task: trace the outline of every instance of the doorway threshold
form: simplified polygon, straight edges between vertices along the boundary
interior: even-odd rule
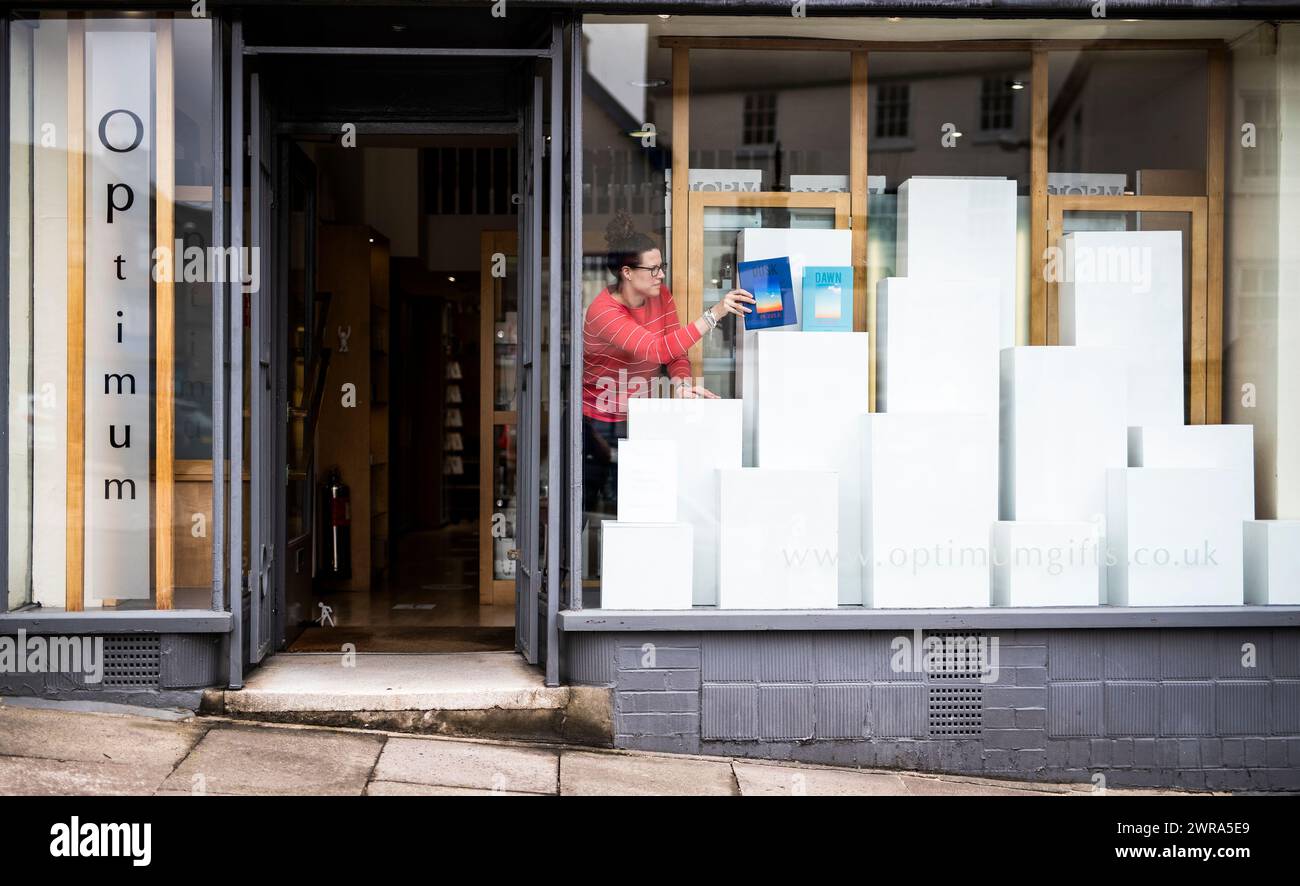
[[[242,690],[208,692],[204,712],[245,719],[492,738],[577,742],[605,746],[612,743],[612,691],[605,687],[545,686],[542,671],[525,663],[515,651],[429,654],[358,653],[350,657],[336,653],[275,654],[251,674]]]

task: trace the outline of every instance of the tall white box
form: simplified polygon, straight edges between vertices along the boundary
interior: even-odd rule
[[[1103,349],[1035,346],[1007,349],[1002,352],[1001,499],[1000,513],[1003,520],[1103,522],[1106,511],[1106,470],[1127,466],[1126,386],[1123,362],[1115,352]]]
[[[771,335],[760,332],[756,337],[755,384],[749,388],[753,399],[755,430],[755,465],[761,468],[834,471],[838,474],[839,602],[846,604],[862,603],[860,558],[861,490],[860,415],[869,412],[869,335],[864,332],[802,332],[796,335]]]
[[[635,523],[605,520],[602,524],[601,608],[621,610],[680,610],[692,607],[693,553],[693,527],[686,523]]]
[[[1117,468],[1108,472],[1107,566],[1107,595],[1111,605],[1140,606],[1239,605],[1243,602],[1243,524],[1254,516],[1239,470],[1220,468],[1142,468]]]
[[[1060,344],[1118,348],[1123,352],[1128,376],[1128,426],[1182,425],[1184,417],[1183,302],[1183,258],[1180,232],[1172,231],[1075,232],[1061,237],[1063,279],[1059,287]]]
[[[838,606],[837,561],[841,553],[837,523],[837,479],[834,472],[747,468],[720,471],[719,606],[726,609],[829,609]]]
[[[1001,347],[1016,345],[1017,231],[1016,181],[1003,178],[912,177],[898,187],[897,244],[896,265],[899,277],[941,279],[995,279],[999,290]]]
[[[992,415],[876,413],[861,416],[863,431],[863,584],[866,605],[881,608],[982,607],[990,603],[989,545],[991,528],[997,517],[996,433],[992,429]]]
[[[881,280],[877,289],[877,412],[976,412],[996,414],[999,408],[1000,294],[997,279],[954,281],[909,277],[894,277]]]
[[[1163,425],[1159,426],[1129,427],[1128,432],[1129,467],[1184,468],[1231,468],[1240,471],[1250,497],[1253,517],[1254,499],[1254,462],[1253,425]]]
[[[741,401],[732,399],[633,398],[628,402],[629,440],[671,440],[677,443],[677,482],[678,520],[693,527],[693,600],[698,605],[717,604],[718,479],[717,470],[741,467]]]
[[[1300,520],[1249,520],[1244,524],[1245,590],[1245,602],[1254,605],[1300,605]]]
[[[1102,602],[1100,528],[1095,522],[1016,522],[1003,521],[994,524],[992,536],[992,602],[994,606],[1023,607],[1056,606],[1096,606]]]
[[[852,266],[852,231],[843,229],[748,228],[737,234],[737,261],[752,261],[788,256],[790,260],[796,314],[802,311],[802,289],[803,271],[806,266]],[[800,331],[797,325],[744,331],[739,341],[736,384],[743,402],[744,431],[742,457],[744,466],[757,466],[754,455],[757,390],[756,361],[760,338]],[[855,299],[864,298],[865,294],[855,293]]]
[[[638,439],[623,439],[618,442],[617,505],[619,522],[668,523],[677,521],[678,505],[678,458],[677,443],[672,440]]]

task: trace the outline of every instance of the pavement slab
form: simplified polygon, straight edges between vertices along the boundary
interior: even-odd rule
[[[413,738],[392,738],[386,743],[373,776],[375,780],[479,790],[553,794],[558,793],[559,753],[552,750],[483,743]]]
[[[385,781],[372,781],[366,789],[367,796],[546,796],[546,794],[509,791],[499,791],[432,785],[424,785]]]
[[[737,795],[737,789],[731,766],[727,761],[694,759],[686,756],[679,757],[569,751],[563,751],[560,760],[560,794],[565,795]]]
[[[2,756],[0,760],[0,795],[151,795],[173,769],[170,765],[145,765],[65,760],[32,757]]]
[[[761,763],[734,762],[733,767],[741,796],[898,796],[907,794],[903,779],[894,774],[833,769],[790,767]]]
[[[163,785],[163,790],[196,791],[201,793],[255,795],[361,795],[383,746],[383,737],[344,732],[300,729],[248,728],[226,726],[211,730]]]
[[[91,763],[152,764],[172,768],[190,752],[206,732],[207,725],[196,719],[170,722],[158,719],[102,714],[70,713],[65,711],[7,705],[0,706],[0,756],[16,756]]]

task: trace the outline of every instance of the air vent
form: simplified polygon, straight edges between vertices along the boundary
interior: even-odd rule
[[[161,650],[160,636],[156,634],[126,634],[122,635],[107,635],[104,639],[104,657],[103,688],[108,689],[158,689],[160,684]]]
[[[981,738],[982,732],[983,686],[930,686],[929,691],[928,720],[929,738]]]
[[[954,631],[942,631],[926,634],[924,648],[926,656],[928,677],[932,681],[977,681],[988,672],[987,652],[988,640],[982,633]],[[936,649],[931,638],[938,638],[940,644]]]

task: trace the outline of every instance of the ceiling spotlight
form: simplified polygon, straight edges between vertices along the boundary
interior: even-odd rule
[[[448,276],[448,281],[453,283],[456,282],[456,278],[453,276]]]
[[[668,85],[669,81],[665,79],[646,79],[644,80],[632,80],[628,81],[629,85],[639,88],[656,88]]]
[[[637,138],[647,138],[656,135],[656,131],[653,129],[639,129],[630,131],[627,133],[630,137]]]
[[[660,14],[657,17],[665,21],[670,19],[672,15]]]
[[[373,237],[371,238],[369,238],[369,243],[373,244],[375,241]]]
[[[1019,80],[1015,80],[1010,82],[1010,88],[1014,90],[1023,90],[1025,86],[1024,82]]]
[[[898,23],[902,21],[901,17],[888,17],[887,21],[890,23]]]
[[[404,24],[396,23],[391,25],[391,30],[398,33],[402,32],[406,30],[406,25]]]

